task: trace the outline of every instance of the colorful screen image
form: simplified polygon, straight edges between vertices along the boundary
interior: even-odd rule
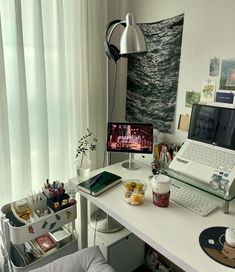
[[[151,154],[153,146],[153,124],[137,123],[128,123],[108,122],[107,145],[107,151],[119,152],[138,153]]]

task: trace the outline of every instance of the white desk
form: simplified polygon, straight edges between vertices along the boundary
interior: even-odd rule
[[[151,185],[148,178],[151,173],[150,167],[142,165],[140,169],[135,171],[125,170],[119,163],[104,168],[109,171],[121,176],[123,179],[134,178],[146,180],[148,186],[143,204],[139,206],[132,206],[126,203],[122,199],[123,194],[121,184],[119,184],[97,197],[92,197],[91,195],[78,191],[81,195],[80,202],[80,212],[82,223],[80,232],[83,247],[87,247],[87,200],[89,200],[95,205],[103,210],[152,247],[158,251],[177,265],[186,271],[215,272],[224,272],[233,271],[235,270],[220,264],[213,260],[204,253],[199,244],[199,235],[205,228],[216,226],[235,227],[235,200],[230,203],[230,214],[223,214],[221,210],[222,200],[208,194],[208,198],[214,199],[221,207],[206,217],[202,217],[186,209],[172,201],[168,208],[161,208],[157,207],[152,204],[152,196]],[[105,169],[99,169],[91,174],[96,174]]]

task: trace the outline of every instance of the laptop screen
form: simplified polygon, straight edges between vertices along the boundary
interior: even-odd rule
[[[222,147],[231,149],[235,150],[235,109],[229,108],[224,108],[212,106],[196,104],[193,104],[190,123],[188,137],[190,139],[215,145]]]

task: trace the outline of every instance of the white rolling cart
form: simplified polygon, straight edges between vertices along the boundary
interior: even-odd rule
[[[9,214],[11,214],[12,209],[11,208],[12,203],[4,205],[1,209],[1,226],[0,230],[4,241],[6,250],[8,254],[9,258],[10,269],[15,272],[24,272],[29,271],[42,266],[48,263],[61,257],[72,253],[78,250],[78,240],[77,235],[75,229],[75,220],[77,216],[77,212],[76,203],[61,210],[54,212],[52,211],[47,215],[40,217],[34,217],[34,221],[33,219],[32,222],[25,224],[21,226],[13,226]],[[72,236],[71,241],[59,248],[54,248],[49,254],[49,251],[42,257],[38,259],[31,263],[24,266],[17,266],[13,261],[13,248],[17,245],[24,247],[24,243],[28,241],[33,240],[40,236],[44,235],[57,229],[65,225],[69,226]],[[36,203],[32,206],[32,210],[35,210],[43,206],[47,206],[47,199],[42,197],[40,202]]]

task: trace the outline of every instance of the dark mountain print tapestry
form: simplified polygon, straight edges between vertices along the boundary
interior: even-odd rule
[[[172,133],[172,128],[174,123],[174,119],[178,81],[179,69],[180,64],[181,46],[183,28],[184,14],[154,23],[144,23],[139,25],[145,36],[148,48],[148,53],[142,54],[134,54],[129,56],[128,61],[127,86],[126,109],[126,121],[133,122],[154,123],[154,128],[163,133]]]

